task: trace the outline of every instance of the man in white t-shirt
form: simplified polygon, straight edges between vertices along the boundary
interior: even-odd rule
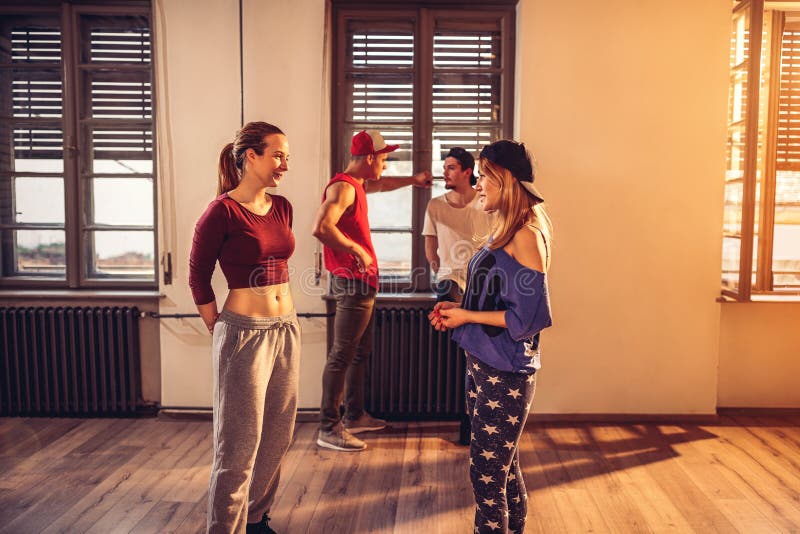
[[[432,270],[437,276],[436,292],[438,301],[446,300],[460,303],[466,281],[467,264],[481,242],[487,238],[490,227],[490,217],[478,203],[478,196],[473,187],[478,180],[474,175],[474,157],[462,147],[453,147],[446,156],[444,162],[444,181],[447,192],[443,195],[431,199],[427,207],[422,234],[425,236],[425,246],[426,256]]]

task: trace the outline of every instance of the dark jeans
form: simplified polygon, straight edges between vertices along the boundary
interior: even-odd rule
[[[361,281],[332,276],[331,290],[336,299],[336,314],[334,320],[334,333],[332,346],[328,354],[322,381],[322,397],[320,415],[320,429],[328,431],[339,425],[341,418],[340,409],[345,391],[345,417],[353,419],[360,417],[364,411],[365,377],[367,361],[372,349],[374,317],[373,311],[375,301],[376,289]]]

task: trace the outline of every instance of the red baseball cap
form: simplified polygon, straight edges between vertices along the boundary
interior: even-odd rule
[[[387,145],[381,133],[376,130],[363,130],[355,135],[352,139],[350,153],[354,156],[364,156],[372,154],[376,154],[392,152],[398,149],[400,145]]]

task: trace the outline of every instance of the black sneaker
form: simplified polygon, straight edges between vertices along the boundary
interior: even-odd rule
[[[262,518],[258,523],[246,523],[246,534],[277,534],[277,532],[271,528],[268,524],[270,520],[269,516],[265,513]]]

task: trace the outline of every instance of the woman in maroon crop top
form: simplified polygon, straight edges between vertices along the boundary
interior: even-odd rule
[[[287,260],[294,250],[291,204],[283,197],[266,193],[267,187],[277,187],[288,166],[288,139],[278,127],[262,122],[250,122],[238,132],[235,141],[225,146],[220,154],[218,195],[197,222],[191,251],[189,284],[200,315],[211,333],[214,376],[213,420],[214,428],[214,457],[209,490],[208,533],[273,533],[268,524],[270,510],[279,481],[280,462],[289,446],[295,421],[300,343],[300,332],[290,292]],[[218,261],[230,289],[220,314],[210,279]]]

